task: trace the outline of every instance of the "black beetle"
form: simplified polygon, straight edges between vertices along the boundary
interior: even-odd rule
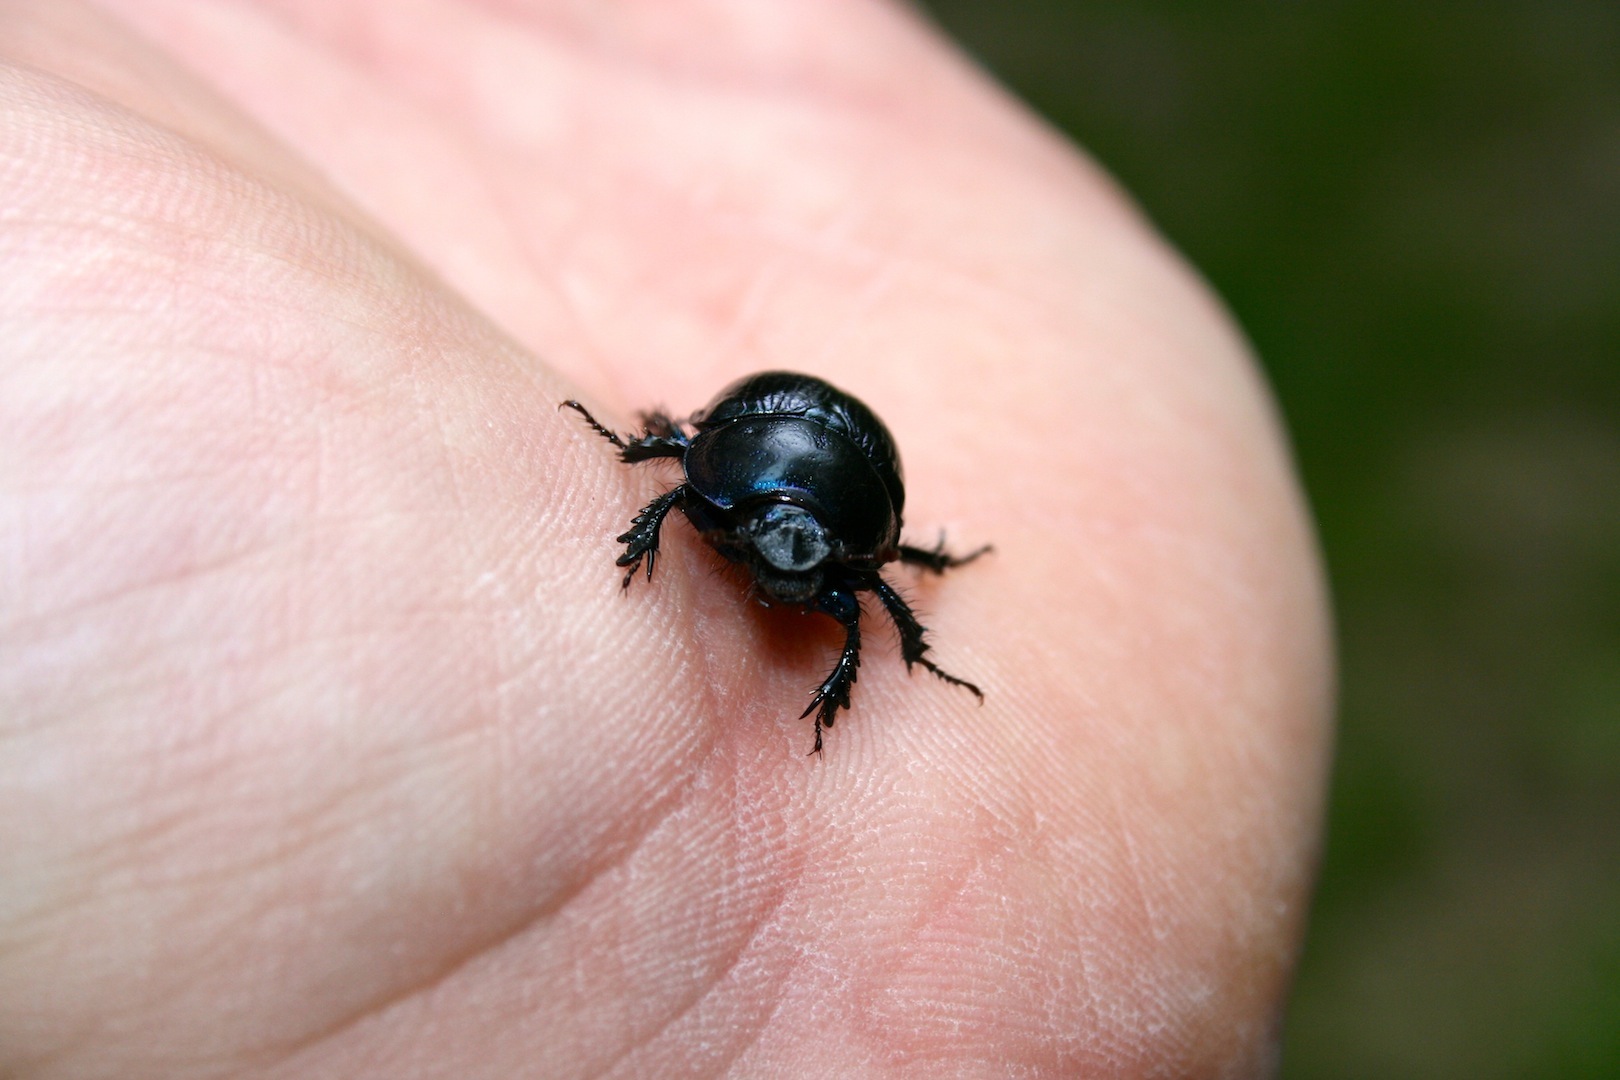
[[[594,431],[614,444],[626,464],[671,457],[682,460],[686,481],[656,498],[636,515],[629,530],[616,538],[626,546],[616,565],[628,568],[622,586],[627,588],[644,559],[649,581],[659,548],[659,529],[670,510],[678,506],[702,536],[720,555],[749,569],[765,602],[795,603],[838,620],[846,634],[842,655],[801,716],[817,712],[813,755],[822,752],[822,730],[833,726],[837,709],[847,708],[860,659],[860,591],[874,592],[897,628],[903,659],[984,700],[978,686],[945,672],[926,657],[925,630],[905,600],[878,572],[885,563],[897,560],[937,572],[967,563],[990,549],[986,546],[962,557],[908,545],[899,542],[905,495],[898,452],[887,428],[865,404],[817,377],[787,372],[766,372],[739,379],[687,422],[695,434],[662,412],[642,413],[643,435],[626,439],[598,422],[578,400],[561,403],[579,412]]]

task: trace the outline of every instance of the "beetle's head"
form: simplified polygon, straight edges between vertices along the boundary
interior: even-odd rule
[[[820,591],[823,583],[823,564],[834,554],[834,544],[826,529],[811,511],[795,504],[778,502],[764,505],[744,522],[738,537],[748,548],[748,561],[761,588],[773,599],[785,602],[808,602]]]

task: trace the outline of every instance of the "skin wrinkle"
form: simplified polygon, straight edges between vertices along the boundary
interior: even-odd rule
[[[983,839],[968,846],[969,858],[952,867],[943,877],[937,869],[931,873],[927,899],[908,922],[907,933],[899,937],[906,941],[932,941],[956,920],[957,913],[964,909],[981,910],[995,890],[989,883],[1003,880],[1006,875],[1007,847],[990,840],[984,829],[985,819],[981,817],[968,832]],[[888,1011],[878,1007],[871,1008],[873,1015],[904,1014],[918,995],[914,988],[901,989],[892,975],[887,981],[872,988],[867,995],[874,1001],[891,1001]],[[977,989],[970,989],[960,1001],[954,1002],[938,997],[931,986],[926,988],[932,1007],[950,1010],[964,1002],[977,1011],[978,1001],[992,982],[981,979]],[[893,1063],[918,1061],[918,1052],[908,1046],[896,1045],[887,1055]],[[917,971],[897,956],[897,973],[904,972],[909,980]],[[934,1054],[949,1056],[950,1046],[939,1046]],[[923,1018],[924,1025],[937,1026],[937,1022]],[[874,1047],[881,1050],[882,1040],[873,1039]],[[966,941],[971,946],[976,938],[967,934]],[[922,1059],[934,1056],[923,1050]]]
[[[733,1067],[764,1045],[765,1035],[780,1024],[778,1018],[793,996],[793,973],[808,964],[808,956],[803,949],[789,949],[785,966],[765,994],[769,1008],[763,1017],[747,1029],[744,1039],[728,1052],[724,1059],[724,1071],[716,1070],[713,1075],[730,1075]]]
[[[185,1001],[192,987],[190,979],[170,972],[167,979],[142,978],[142,992],[121,1002],[115,999],[86,1027],[106,1033],[114,1041],[127,1032],[138,1029],[145,1016],[158,1009]],[[228,940],[233,931],[233,927],[215,921],[211,926],[207,916],[213,912],[205,894],[191,896],[188,908],[198,917],[186,920],[193,944],[205,947]],[[63,1037],[48,1056],[51,1060],[70,1059],[93,1041],[84,1038],[80,1037]],[[226,1048],[209,1057],[228,1061],[237,1055]],[[140,892],[161,897],[165,890],[142,885]],[[249,919],[263,911],[247,911],[242,914]],[[206,976],[213,973],[209,968],[196,969]]]
[[[985,853],[994,853],[998,859],[1015,849],[1001,832],[1006,826],[1005,819],[993,812],[985,820],[1003,838],[974,849],[982,852],[972,867],[965,868],[956,895],[943,897],[939,904],[931,903],[927,907],[933,913],[929,919],[913,928],[910,939],[924,939],[928,937],[925,926],[949,926],[954,918],[953,911],[967,910],[978,911],[996,890],[994,883],[1005,879],[1006,875],[997,863],[995,869],[988,869],[994,864],[986,862]],[[1084,986],[1093,987],[1097,980],[1090,972],[1089,950],[1083,947],[1079,954]],[[1093,990],[1090,995],[1092,1003],[1091,1012],[1095,1018],[1107,1016]],[[965,934],[965,940],[973,941],[972,932]],[[976,891],[984,894],[976,898]]]
[[[495,668],[497,672],[490,686],[490,699],[496,703],[498,724],[511,733],[522,730],[521,718],[512,712],[513,707],[508,699],[511,693],[525,684],[540,681],[537,677],[545,674],[552,658],[543,646],[530,645],[522,651],[526,654],[520,662],[505,653],[507,636],[491,631],[490,646],[496,655]],[[585,627],[585,638],[592,648],[592,653],[600,653],[603,640],[609,636],[605,628]],[[489,605],[498,611],[510,602],[522,603],[522,599],[500,596],[489,598]],[[528,620],[519,615],[502,616],[527,629]]]
[[[57,624],[78,620],[98,610],[139,600],[148,594],[184,582],[193,582],[219,576],[228,571],[238,571],[277,556],[280,545],[270,542],[229,551],[192,564],[174,567],[149,577],[112,586],[98,594],[77,598],[65,607],[28,616],[0,627],[0,639],[39,640],[39,636],[57,628]]]
[[[44,733],[57,734],[61,732],[61,725],[70,724],[77,713],[91,713],[94,707],[116,700],[120,696],[160,689],[172,681],[173,669],[159,667],[152,662],[168,644],[160,642],[126,658],[126,665],[134,671],[133,675],[127,673],[117,682],[104,681],[95,683],[88,691],[81,685],[74,686],[72,699],[53,709],[42,709],[32,712],[33,724],[26,730],[18,728],[0,734],[16,738],[26,738]]]
[[[760,1022],[749,1026],[746,1030],[745,1037],[733,1047],[729,1047],[723,1056],[716,1060],[712,1075],[720,1077],[742,1075],[734,1072],[736,1066],[749,1054],[759,1047],[766,1032],[786,999],[787,979],[780,982],[770,1001],[770,1013]]]
[[[252,878],[254,869],[262,872],[257,876],[273,880],[279,877],[280,867],[294,861],[294,856],[316,850],[327,840],[343,837],[354,820],[367,820],[368,814],[346,812],[346,808],[383,789],[383,781],[407,785],[417,771],[440,763],[446,746],[479,737],[472,729],[458,729],[430,744],[406,744],[369,750],[370,772],[356,774],[351,783],[326,793],[299,814],[307,823],[299,827],[289,818],[275,834],[278,842],[270,849],[246,851],[234,846],[226,850],[230,857],[203,870],[154,878],[144,869],[166,864],[159,851],[152,850],[158,840],[178,830],[175,825],[196,819],[195,809],[179,803],[159,820],[146,819],[126,833],[108,837],[79,852],[77,856],[95,858],[123,849],[132,870],[141,874],[141,881],[123,885],[127,891],[145,894],[183,891],[189,887],[237,877]],[[207,741],[203,733],[230,729],[224,720],[233,713],[224,713],[187,729],[199,733],[188,741],[200,746]],[[57,893],[51,916],[65,918],[72,916],[73,898]],[[83,896],[85,903],[102,901],[110,878],[104,875],[95,881],[96,894]],[[200,776],[216,773],[210,762],[217,754],[193,767]],[[132,843],[143,834],[152,842],[139,848]],[[258,698],[244,710],[261,709],[263,700]],[[165,746],[166,759],[172,761],[174,745]],[[267,800],[267,805],[278,805],[278,800]],[[205,897],[210,890],[198,890]]]
[[[252,372],[251,378],[260,379],[268,372],[298,374],[300,389],[319,390],[324,394],[323,408],[330,412],[350,394],[333,394],[345,387],[331,379],[331,366],[311,362],[308,350],[252,350],[250,342],[234,340],[227,344],[214,345],[200,339],[218,332],[214,324],[184,324],[194,328],[192,333],[181,334],[176,322],[156,336],[145,334],[141,343],[157,357],[167,357],[180,347],[187,358],[210,358],[234,364],[251,351],[253,363],[241,369]],[[210,297],[226,303],[239,303],[247,294],[246,290],[209,285],[204,291],[195,281],[197,272],[194,266],[185,270],[194,281],[184,292],[188,297],[201,295],[205,291]],[[153,308],[149,295],[144,294],[132,303],[127,313],[145,318]],[[168,401],[172,404],[187,405],[193,398],[193,390],[175,390]],[[159,267],[173,273],[180,273],[183,260],[159,259]],[[158,223],[144,223],[141,228],[143,234],[151,238]],[[213,238],[220,251],[248,250],[236,244],[221,245]],[[341,312],[328,312],[332,324],[345,324]],[[287,267],[302,272],[307,268],[305,263],[288,261]],[[351,323],[370,333],[376,330],[376,325]],[[253,296],[261,304],[267,300],[261,291]],[[147,261],[148,249],[141,249],[143,266]],[[97,308],[106,310],[101,298],[97,297]],[[275,461],[275,454],[256,455],[271,459]],[[352,277],[344,283],[353,284]]]
[[[747,997],[750,1002],[759,1002],[766,1006],[766,1011],[758,1020],[745,1026],[743,1038],[727,1048],[723,1056],[716,1061],[713,1076],[730,1075],[734,1066],[761,1045],[766,1034],[776,1022],[781,1010],[789,1000],[794,972],[803,962],[803,957],[791,954],[775,980],[763,993]]]
[[[590,864],[562,889],[553,893],[544,903],[532,906],[490,935],[450,955],[415,982],[401,987],[339,1018],[285,1048],[269,1052],[275,1058],[272,1063],[286,1066],[345,1033],[382,1019],[408,1001],[426,996],[451,982],[481,958],[518,943],[579,898],[593,882],[629,862],[650,836],[654,835],[679,806],[682,794],[695,784],[702,769],[695,769],[677,781],[668,795],[651,801],[651,814],[645,828],[638,828],[628,839],[606,846],[602,857]]]
[[[85,880],[77,890],[65,893],[60,887],[51,893],[49,906],[8,913],[7,940],[18,948],[41,944],[53,922],[71,923],[78,911],[105,902],[110,887],[144,895],[166,886],[183,886],[230,878],[230,874],[262,864],[278,856],[273,852],[263,857],[247,857],[191,874],[172,875],[162,883],[140,872],[148,864],[140,857],[125,859],[130,871],[116,879],[110,872]],[[107,862],[107,855],[142,851],[155,847],[163,836],[179,831],[177,826],[193,816],[183,803],[156,812],[148,811],[125,830],[79,846],[70,857],[75,860]],[[171,755],[175,748],[172,742],[165,750]],[[30,940],[27,935],[31,926],[36,927]],[[200,737],[188,741],[201,744]],[[137,883],[127,879],[141,877]]]
[[[209,559],[174,567],[156,576],[118,586],[95,596],[87,596],[71,606],[36,615],[36,620],[74,619],[94,608],[132,599],[152,589],[186,580],[194,580],[237,568],[250,560],[272,559],[282,548],[299,541],[293,539],[228,552]],[[278,460],[274,456],[259,452],[245,454],[247,460]],[[219,474],[219,466],[215,465],[205,474],[197,474],[212,479]],[[366,512],[365,520],[382,520],[381,515]],[[20,627],[28,630],[28,623],[12,623],[6,630]],[[110,490],[125,487],[125,481],[109,484]],[[279,489],[287,489],[287,484],[280,484]],[[152,483],[150,478],[143,483]]]
[[[717,967],[704,984],[690,987],[667,1017],[658,1022],[652,1030],[638,1037],[600,1068],[605,1075],[617,1073],[634,1076],[645,1075],[645,1069],[636,1068],[634,1060],[640,1050],[653,1048],[668,1032],[673,1030],[687,1017],[696,1011],[724,985],[733,980],[754,947],[776,924],[777,918],[788,904],[797,875],[791,872],[782,875],[778,886],[770,891],[771,899],[767,907],[754,918],[748,931],[736,945],[726,950]],[[777,980],[777,987],[785,986],[786,978]],[[756,1032],[763,1029],[764,1023],[753,1026]]]
[[[757,955],[771,955],[770,942],[778,930],[792,926],[787,912],[800,905],[805,891],[804,873],[814,860],[804,841],[817,835],[813,831],[807,837],[790,839],[779,847],[783,854],[772,858],[769,868],[753,876],[774,879],[777,885],[768,890],[772,901],[765,910],[749,917],[749,932],[737,945],[728,950],[729,959],[700,992],[691,997],[678,1013],[660,1024],[656,1032],[638,1041],[638,1046],[629,1057],[621,1059],[615,1074],[643,1075],[649,1066],[637,1067],[637,1055],[648,1056],[661,1034],[671,1031],[681,1019],[701,1009],[726,984],[738,981]],[[757,838],[761,830],[749,827],[748,818],[762,814],[791,825],[790,808],[786,805],[769,809],[753,805],[728,816],[738,822],[731,832],[739,838],[754,838],[753,845],[763,849],[776,846]],[[791,980],[791,971],[803,957],[798,951],[790,951],[788,970],[776,970],[762,994],[743,991],[740,1000],[751,1002],[750,1012],[757,1012],[761,1003],[781,1001]],[[768,1022],[768,1016],[745,1026],[747,1036],[730,1057],[738,1057],[756,1042]],[[752,863],[746,856],[740,856],[729,863],[732,868],[746,867]],[[733,802],[746,785],[732,782]],[[734,1016],[724,1029],[729,1032],[737,1030]],[[690,1057],[684,1069],[696,1067]],[[717,1075],[711,1068],[704,1075]],[[713,817],[700,807],[697,811]],[[772,1004],[770,1016],[778,1006]]]
[[[735,1045],[723,1060],[723,1066],[727,1071],[760,1044],[791,996],[795,973],[808,962],[803,951],[795,949],[786,949],[786,957],[765,994],[765,999],[768,1009],[756,1022],[749,1025],[744,1039]],[[769,925],[762,925],[756,939],[764,937]],[[747,1001],[760,1001],[760,994],[749,994]],[[744,963],[740,962],[733,971],[742,970]]]
[[[1170,932],[1163,917],[1150,899],[1150,892],[1146,885],[1140,854],[1129,823],[1129,817],[1122,803],[1122,794],[1116,789],[1110,788],[1109,793],[1115,819],[1115,827],[1127,854],[1126,865],[1129,871],[1130,886],[1140,907],[1150,936],[1156,940],[1165,940]]]
[[[709,740],[701,757],[686,771],[673,776],[668,794],[656,794],[643,805],[651,805],[654,817],[632,837],[609,846],[607,860],[594,863],[590,873],[571,882],[567,890],[553,897],[545,906],[535,909],[498,938],[470,949],[432,976],[337,1022],[284,1052],[276,1052],[274,1062],[258,1062],[291,1068],[294,1075],[302,1075],[295,1067],[300,1060],[318,1056],[322,1047],[336,1040],[342,1033],[366,1026],[386,1025],[387,1017],[413,1001],[428,998],[489,957],[503,950],[518,948],[571,905],[586,902],[593,886],[601,887],[603,880],[623,871],[647,845],[648,840],[660,834],[683,809],[689,795],[712,770],[712,764],[721,752],[720,740]]]

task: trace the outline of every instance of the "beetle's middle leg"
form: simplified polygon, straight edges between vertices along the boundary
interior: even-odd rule
[[[616,559],[616,566],[629,567],[621,587],[627,589],[645,557],[647,578],[651,578],[659,547],[659,531],[665,518],[687,493],[687,486],[682,484],[659,496],[641,510],[634,518],[630,529],[615,539],[626,545],[624,553]]]

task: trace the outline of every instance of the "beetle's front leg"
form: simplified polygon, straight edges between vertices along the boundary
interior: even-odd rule
[[[621,587],[627,589],[645,557],[647,579],[651,578],[659,547],[659,531],[668,512],[686,495],[687,487],[683,484],[659,496],[640,511],[633,520],[631,528],[615,539],[626,545],[625,551],[616,561],[616,565],[629,568]]]
[[[845,643],[838,662],[820,686],[801,718],[816,712],[814,745],[811,754],[822,754],[824,728],[833,727],[838,708],[849,709],[851,688],[856,681],[861,643],[859,623],[861,611],[858,597],[852,589],[834,587],[824,591],[815,598],[814,608],[835,618],[845,629]]]
[[[925,638],[926,630],[906,602],[890,584],[874,571],[870,575],[868,585],[878,596],[896,627],[900,641],[902,657],[909,671],[913,665],[923,666],[941,680],[968,690],[982,703],[984,698],[982,691],[973,683],[945,672],[924,655],[931,649]]]

